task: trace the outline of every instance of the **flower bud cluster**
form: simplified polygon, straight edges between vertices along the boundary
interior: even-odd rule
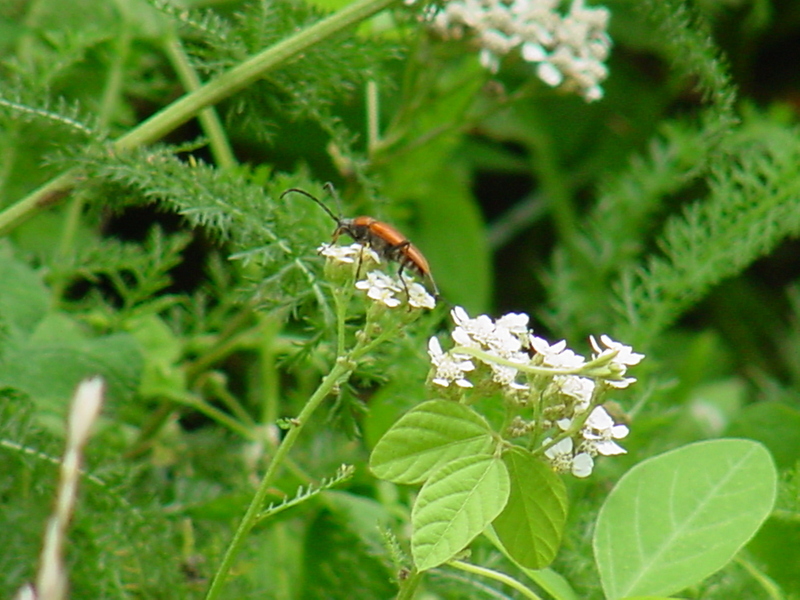
[[[445,37],[456,38],[472,35],[480,46],[480,63],[495,73],[499,68],[501,57],[518,48],[524,60],[535,65],[537,76],[549,86],[576,92],[589,102],[603,97],[602,81],[607,77],[608,72],[604,62],[610,53],[611,41],[606,31],[610,14],[605,7],[586,7],[583,0],[573,0],[566,15],[557,11],[562,0],[449,0],[442,8],[430,16],[433,28]]]
[[[589,338],[594,352],[589,360],[566,347],[566,341],[551,344],[528,329],[529,316],[522,313],[510,313],[496,320],[484,315],[471,319],[463,308],[455,307],[451,312],[455,327],[451,335],[455,346],[445,353],[437,337],[430,338],[428,349],[433,368],[431,383],[436,387],[478,394],[485,390],[502,392],[517,413],[510,418],[506,431],[509,438],[532,434],[540,441],[543,453],[558,471],[569,472],[581,478],[591,474],[595,456],[620,454],[626,451],[615,442],[628,434],[627,426],[615,423],[601,404],[608,390],[624,388],[636,381],[626,375],[628,367],[638,364],[645,357],[604,335],[598,340]],[[537,418],[524,418],[527,410]]]

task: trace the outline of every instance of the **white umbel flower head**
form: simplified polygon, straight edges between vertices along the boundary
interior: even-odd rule
[[[505,361],[526,365],[530,362],[530,358],[523,348],[528,342],[529,334],[527,328],[529,316],[518,313],[510,313],[494,321],[485,314],[471,319],[462,307],[457,306],[450,312],[457,326],[452,333],[453,340],[460,346],[478,349]],[[512,393],[529,390],[527,385],[517,381],[519,369],[511,365],[503,364],[490,360],[485,360],[492,372],[493,381]]]
[[[467,32],[471,33],[480,45],[480,64],[493,72],[498,71],[502,57],[519,47],[522,59],[534,65],[537,76],[547,85],[577,92],[587,101],[599,100],[603,94],[601,84],[608,74],[604,61],[608,58],[611,42],[606,30],[611,12],[602,7],[586,7],[583,0],[573,0],[566,14],[559,12],[560,0],[450,0],[431,17],[432,27],[446,37],[460,39]]]
[[[348,264],[354,264],[359,256],[363,247],[359,244],[355,243],[348,246],[324,243],[317,248],[317,252],[321,255],[333,261]]]

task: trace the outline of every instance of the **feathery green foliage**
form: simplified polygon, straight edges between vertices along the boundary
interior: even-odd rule
[[[709,598],[800,596],[795,549],[800,363],[797,239],[800,229],[800,148],[793,79],[779,68],[800,28],[800,13],[764,2],[609,1],[611,54],[594,68],[608,71],[603,99],[588,104],[568,86],[550,88],[559,57],[537,67],[529,57],[548,48],[497,49],[515,39],[490,28],[493,54],[481,53],[472,28],[433,31],[426,20],[463,6],[456,0],[437,6],[387,0],[182,3],[163,0],[40,0],[0,4],[0,451],[0,543],[0,594],[8,598],[36,577],[43,534],[58,487],[68,401],[80,380],[100,373],[107,385],[103,413],[85,450],[76,508],[66,535],[67,576],[71,597],[244,598],[523,597],[508,578],[540,597],[601,599],[608,566],[594,561],[591,537],[606,497],[625,472],[668,450],[715,437],[751,438],[767,448],[781,474],[778,509],[733,560],[680,596]],[[609,389],[615,422],[629,424],[624,457],[595,456],[595,473],[587,481],[565,476],[570,506],[551,522],[550,568],[532,571],[514,562],[524,544],[507,525],[500,539],[469,522],[470,554],[420,574],[411,560],[420,545],[412,526],[417,497],[438,503],[437,492],[380,480],[367,466],[372,449],[405,411],[452,392],[430,382],[429,338],[449,335],[442,316],[454,305],[494,315],[509,311],[539,314],[535,334],[577,348],[584,336],[605,334],[648,354],[635,389]],[[352,285],[372,267],[364,252],[338,268],[318,254],[342,219],[365,214],[397,228],[427,260],[443,296],[433,312],[390,308]],[[480,415],[486,445],[478,463],[493,464],[516,441],[497,433],[514,429],[499,393],[461,407]],[[485,228],[510,216],[516,233],[490,248]],[[496,486],[464,507],[504,511]],[[515,489],[517,511],[540,506],[542,490]],[[529,470],[556,478],[531,442]],[[531,420],[560,436],[563,426],[546,413]],[[454,423],[433,418],[426,434],[444,436]],[[336,220],[304,195],[284,191],[303,189],[331,208]],[[426,264],[402,241],[393,253]],[[564,1],[559,14],[600,6]],[[414,264],[404,265],[404,287],[413,280]],[[372,233],[394,239],[394,233],[376,225]],[[561,31],[562,42],[584,30]],[[536,210],[518,210],[527,197]]]
[[[688,205],[681,215],[671,218],[666,224],[658,246],[664,256],[651,256],[644,268],[623,274],[621,299],[629,323],[623,330],[627,338],[645,341],[653,338],[722,279],[736,274],[770,252],[784,239],[800,235],[800,185],[796,176],[800,150],[797,131],[757,122],[746,123],[743,129],[727,139],[723,149],[726,160],[713,169],[708,179],[709,193],[706,200]]]

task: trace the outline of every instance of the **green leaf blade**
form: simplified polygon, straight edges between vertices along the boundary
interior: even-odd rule
[[[471,456],[454,461],[437,471],[422,488],[412,511],[412,521],[414,528],[411,541],[414,564],[421,571],[433,568],[453,558],[490,524],[504,508],[510,492],[510,483],[507,468],[501,459],[493,456]]]
[[[509,472],[511,483],[509,500],[504,509],[494,522],[494,528],[504,547],[517,563],[530,569],[542,569],[552,562],[559,548],[567,514],[567,493],[563,481],[550,467],[521,448],[514,448],[502,457]]]
[[[670,595],[696,583],[723,567],[743,545],[749,541],[770,513],[775,500],[777,475],[770,455],[762,445],[748,440],[723,439],[689,445],[640,463],[624,476],[609,496],[600,511],[594,538],[594,552],[606,596],[611,599],[640,595]]]
[[[461,457],[479,455],[490,456],[494,445],[491,429],[485,419],[466,406],[451,401],[433,400],[421,404],[404,415],[379,441],[372,453],[370,460],[370,468],[377,477],[397,483],[410,484],[422,482],[438,470],[441,466]]]

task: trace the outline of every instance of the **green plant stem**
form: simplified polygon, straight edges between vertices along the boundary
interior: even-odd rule
[[[229,429],[243,438],[252,441],[257,440],[257,433],[254,427],[248,427],[223,411],[210,404],[198,396],[187,393],[180,397],[169,398],[177,403],[196,409],[221,425]]]
[[[543,133],[547,129],[543,126],[537,125],[531,128],[532,135],[530,139],[533,144],[535,150],[531,166],[540,179],[543,191],[543,196],[549,204],[559,237],[562,241],[571,251],[575,251],[575,241],[578,231],[577,226],[579,222],[574,204],[574,199],[569,180],[564,171],[558,164],[556,156],[555,145],[551,137]]]
[[[414,596],[422,580],[422,573],[414,571],[402,583],[398,595],[396,596],[396,600],[411,600]]]
[[[366,101],[367,131],[367,141],[368,155],[372,156],[375,151],[378,147],[380,142],[380,124],[379,119],[380,111],[379,102],[380,98],[377,83],[373,80],[368,80],[366,86],[366,90],[365,97]]]
[[[331,371],[323,380],[297,417],[297,424],[290,429],[279,445],[234,536],[212,581],[205,600],[214,600],[219,596],[233,562],[241,549],[249,533],[257,520],[275,476],[313,413],[339,382],[343,378],[352,370],[352,363],[345,359],[339,359]]]
[[[619,353],[619,350],[613,350],[574,368],[560,368],[526,364],[512,361],[482,350],[465,346],[456,346],[449,351],[454,355],[463,354],[472,356],[486,363],[493,363],[503,366],[512,367],[522,372],[537,375],[553,376],[558,375],[579,375],[590,378],[601,379],[609,378],[612,374],[607,367]]]
[[[125,80],[125,67],[130,55],[133,38],[131,17],[125,3],[117,0],[117,8],[122,16],[123,21],[117,39],[111,63],[108,70],[102,95],[98,117],[98,124],[100,128],[107,128],[112,122],[117,105],[122,93]]]
[[[734,561],[747,571],[760,585],[765,592],[768,598],[772,600],[783,600],[784,598],[780,588],[769,576],[756,566],[753,562],[742,557],[741,553],[734,558]]]
[[[117,151],[125,151],[157,141],[196,115],[205,108],[221,101],[255,82],[267,72],[291,60],[322,41],[355,25],[397,2],[399,0],[357,0],[341,10],[276,44],[205,84],[194,92],[190,92],[163,109],[114,142],[113,149]],[[46,183],[0,214],[0,235],[4,235],[39,212],[56,203],[68,195],[80,177],[78,169],[71,169]]]
[[[543,599],[518,581],[500,572],[461,561],[456,560],[446,563],[450,566],[464,571],[470,573],[493,579],[506,585],[520,592],[523,596],[532,600],[541,600]]]
[[[199,113],[198,118],[203,129],[208,137],[210,149],[216,164],[222,169],[234,167],[237,162],[222,124],[214,107],[209,107],[204,109]],[[180,40],[174,33],[170,33],[164,42],[163,47],[182,84],[187,91],[193,92],[198,90],[202,87],[202,83],[191,64]]]

